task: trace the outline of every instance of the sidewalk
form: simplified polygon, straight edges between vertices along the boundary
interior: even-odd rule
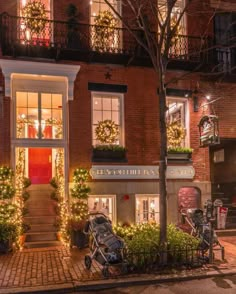
[[[38,292],[45,293],[69,293],[78,290],[90,290],[102,288],[111,288],[117,286],[140,284],[179,280],[185,280],[208,277],[236,274],[236,236],[230,237],[221,237],[220,240],[225,249],[225,261],[218,260],[218,253],[216,253],[216,259],[214,264],[205,266],[201,268],[181,271],[174,271],[170,274],[152,275],[148,274],[119,276],[115,275],[108,279],[103,278],[100,265],[93,261],[91,270],[87,270],[84,265],[84,256],[87,250],[79,250],[76,248],[70,249],[63,247],[55,247],[36,249],[25,249],[19,252],[2,255],[0,255],[0,293],[34,293]]]

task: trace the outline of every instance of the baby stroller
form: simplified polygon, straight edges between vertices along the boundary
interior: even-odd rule
[[[185,222],[189,225],[191,229],[191,233],[190,234],[199,238],[200,239],[200,243],[199,248],[203,251],[201,252],[206,253],[208,251],[210,247],[210,243],[211,233],[209,224],[205,219],[203,210],[199,209],[187,209],[187,211],[185,212],[181,212],[182,216],[183,217]],[[212,244],[213,242],[213,247],[219,246],[221,251],[222,249],[223,251],[223,247],[219,242],[217,236],[213,230],[213,237]]]
[[[121,265],[123,271],[127,271],[127,267],[123,257],[124,241],[119,237],[115,235],[112,229],[111,222],[103,213],[98,212],[89,214],[89,219],[86,224],[84,232],[91,235],[91,239],[90,250],[90,255],[85,255],[85,265],[87,269],[91,269],[92,261],[94,259],[103,266],[102,273],[104,277],[109,277],[109,266]]]

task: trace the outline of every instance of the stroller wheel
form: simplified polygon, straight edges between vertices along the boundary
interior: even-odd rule
[[[109,270],[107,266],[106,266],[102,268],[102,273],[105,278],[108,278],[109,276]]]
[[[92,260],[90,256],[89,255],[85,255],[85,258],[84,262],[85,260],[85,265],[86,269],[90,270],[88,269],[90,269],[92,264]]]

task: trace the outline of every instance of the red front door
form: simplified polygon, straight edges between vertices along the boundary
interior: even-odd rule
[[[52,177],[52,149],[48,148],[30,148],[28,149],[29,169],[29,177],[33,185],[34,184],[48,184],[50,180]]]

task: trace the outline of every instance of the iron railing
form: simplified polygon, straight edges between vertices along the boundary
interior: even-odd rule
[[[11,16],[7,13],[3,13],[0,18],[1,34],[1,47],[4,55],[31,55],[33,48],[46,49],[39,54],[51,53],[51,58],[56,58],[55,54],[64,50],[69,50],[79,52],[94,52],[98,54],[103,54],[132,56],[140,58],[146,58],[148,57],[144,49],[140,47],[132,34],[123,28],[115,28],[110,31],[105,27],[98,26],[79,23],[73,24],[61,21],[43,20],[38,28],[30,25],[32,19],[15,16]],[[196,62],[200,62],[202,57],[202,49],[207,47],[207,43],[200,38],[182,35],[178,35],[173,39],[169,53],[169,59]],[[70,58],[75,58],[72,54]]]
[[[167,250],[159,250],[159,249],[151,251],[131,251],[129,250],[124,252],[124,257],[127,262],[128,266],[128,272],[149,273],[154,273],[166,268],[172,269],[173,268],[177,269],[178,268],[191,268],[199,266],[199,267],[208,261],[207,257],[202,250],[194,248],[191,246],[186,246],[185,248],[181,248],[177,247]]]

